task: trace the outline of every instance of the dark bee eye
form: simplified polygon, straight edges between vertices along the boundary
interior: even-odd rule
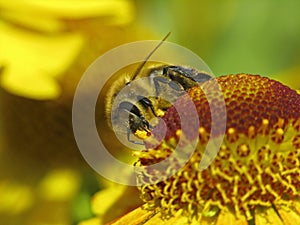
[[[146,107],[150,106],[151,105],[152,105],[151,101],[147,98],[143,96],[139,96],[141,95],[137,96],[137,100]]]

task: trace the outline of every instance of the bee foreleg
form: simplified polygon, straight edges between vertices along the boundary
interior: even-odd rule
[[[154,107],[152,103],[149,99],[149,98],[142,96],[139,95],[137,98],[139,103],[145,108],[150,108],[152,112],[155,117],[159,117],[158,116],[155,111]]]
[[[127,129],[127,140],[132,143],[141,145],[145,145],[144,144],[143,142],[139,142],[131,139],[130,137],[132,133],[131,129],[130,128],[129,126]]]

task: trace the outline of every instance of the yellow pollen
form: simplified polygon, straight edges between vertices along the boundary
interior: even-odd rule
[[[267,119],[263,119],[262,122],[262,124],[259,130],[260,133],[264,135],[267,135],[268,133],[269,124],[269,120]]]
[[[143,131],[137,130],[135,133],[136,136],[142,139],[146,139],[148,136],[148,132],[147,131]]]
[[[163,110],[159,109],[156,111],[156,115],[159,117],[163,117],[165,113]]]
[[[236,142],[238,139],[238,134],[234,128],[229,128],[227,134],[228,132],[228,140],[231,142]]]
[[[199,130],[199,136],[201,143],[207,143],[209,139],[209,134],[205,129],[204,127],[200,127]]]
[[[176,132],[176,136],[179,137],[182,135],[182,130],[177,130]]]
[[[283,129],[279,128],[276,130],[276,134],[279,136],[283,135],[284,133]]]
[[[238,146],[237,151],[238,155],[242,157],[248,156],[248,155],[250,152],[249,146],[245,144],[241,144],[243,145]]]
[[[272,140],[276,143],[280,143],[283,141],[284,135],[283,137],[284,133],[284,130],[281,128],[277,128],[276,130],[272,135]]]
[[[233,135],[235,133],[235,129],[233,128],[229,128],[228,130],[228,134],[231,135]]]
[[[206,132],[204,127],[200,127],[199,130],[200,135],[202,135]]]
[[[248,129],[248,138],[251,139],[255,137],[255,127],[254,126],[250,126]]]
[[[262,124],[264,126],[268,126],[269,122],[267,119],[263,119]]]

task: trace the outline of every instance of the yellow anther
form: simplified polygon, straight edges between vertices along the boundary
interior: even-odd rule
[[[279,128],[276,130],[276,134],[282,136],[284,133],[283,129],[281,128]]]
[[[181,131],[180,129],[176,131],[176,136],[179,137],[182,135],[182,129]]]
[[[228,134],[231,135],[233,135],[235,133],[235,129],[233,128],[229,128],[228,130]]]
[[[255,137],[255,127],[254,126],[250,126],[248,129],[248,137],[251,139]]]
[[[276,128],[283,128],[284,124],[284,119],[283,118],[279,118],[277,123],[275,125]]]
[[[264,126],[268,126],[269,124],[269,120],[267,119],[263,119],[262,122],[263,127]]]

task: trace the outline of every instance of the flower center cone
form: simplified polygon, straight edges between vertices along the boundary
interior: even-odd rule
[[[139,159],[139,169],[138,181],[140,185],[141,196],[148,210],[159,210],[163,218],[167,219],[173,216],[179,211],[191,220],[203,217],[212,217],[221,211],[227,210],[233,212],[237,218],[243,217],[249,220],[253,219],[254,211],[261,207],[297,207],[293,205],[294,199],[299,199],[300,191],[300,95],[295,91],[276,81],[256,75],[240,74],[220,77],[216,79],[221,91],[215,92],[214,80],[206,82],[200,86],[190,89],[187,95],[181,96],[165,114],[159,124],[154,128],[152,137],[145,140],[146,147],[144,151],[136,153]],[[208,143],[221,138],[220,146],[216,145],[214,149],[207,149]],[[208,162],[205,168],[200,167],[202,160]],[[194,108],[198,117],[191,116]],[[195,143],[195,147],[191,150],[191,143]],[[221,106],[225,102],[225,111]],[[223,127],[224,129],[214,129]]]

